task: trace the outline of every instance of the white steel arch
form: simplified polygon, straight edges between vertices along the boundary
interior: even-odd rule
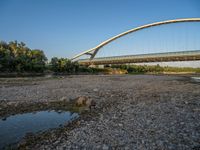
[[[149,24],[148,24],[134,28],[119,34],[113,37],[112,37],[101,43],[95,47],[85,51],[73,57],[71,60],[73,60],[80,57],[84,55],[91,55],[90,59],[93,59],[97,53],[99,49],[100,49],[104,46],[117,39],[130,33],[140,30],[151,27],[155,26],[159,26],[159,25],[175,23],[184,22],[200,22],[200,18],[185,18],[181,19],[178,19],[163,21],[153,23]]]

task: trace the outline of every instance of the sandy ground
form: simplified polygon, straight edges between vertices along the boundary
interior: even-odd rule
[[[81,96],[88,96],[97,102],[98,116],[88,120],[80,120],[78,127],[70,131],[64,132],[58,137],[55,134],[54,138],[44,140],[34,145],[33,149],[119,149],[200,149],[200,84],[190,82],[190,80],[184,77],[176,76],[136,75],[115,75],[111,76],[107,75],[81,75],[77,76],[69,76],[62,78],[55,78],[45,79],[37,78],[29,79],[22,78],[14,79],[0,79],[0,100],[14,102],[18,101],[37,102],[55,100],[59,100],[65,97],[72,99]],[[108,108],[103,106],[109,104]]]

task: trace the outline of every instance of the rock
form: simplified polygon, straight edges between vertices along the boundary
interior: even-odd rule
[[[27,132],[25,135],[25,137],[33,137],[35,135],[31,132]]]
[[[101,147],[102,146],[98,145],[97,144],[96,149],[100,149]]]
[[[194,111],[200,111],[200,108],[196,108],[194,109],[192,110]]]
[[[92,102],[92,100],[91,99],[87,99],[85,102],[85,104],[87,107],[91,107],[90,106]]]
[[[141,143],[142,141],[142,145],[143,144],[146,142],[142,139]]]
[[[76,102],[76,106],[86,106],[90,108],[91,110],[91,108],[96,106],[96,102],[93,100],[85,96],[80,96],[82,97],[77,98]]]
[[[78,126],[82,123],[79,121],[76,122],[77,126]]]
[[[69,102],[69,99],[65,96],[63,97],[59,100]]]
[[[95,107],[96,106],[96,102],[94,100],[90,99],[89,98],[86,102],[86,106],[90,107],[93,106]]]
[[[120,123],[118,125],[121,127],[124,125]]]
[[[64,112],[61,110],[56,111],[59,113],[60,113]]]
[[[1,100],[3,101],[0,101],[0,105],[1,107],[5,107],[9,104],[4,100]]]
[[[1,119],[3,120],[1,121],[4,121],[8,118],[5,117]]]
[[[102,148],[104,150],[108,150],[110,148],[108,146],[104,144]]]
[[[95,92],[97,92],[99,90],[96,88],[92,90]]]
[[[103,120],[103,114],[100,114],[100,120]]]
[[[125,150],[129,150],[129,147],[126,146],[124,149]]]
[[[76,102],[76,106],[82,106],[86,105],[86,102],[89,98],[85,96],[81,96],[77,98]]]
[[[89,108],[91,112],[91,109],[96,107],[96,102],[94,100],[88,99],[86,102],[86,106],[89,107]]]

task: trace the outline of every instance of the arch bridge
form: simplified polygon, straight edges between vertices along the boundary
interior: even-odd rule
[[[200,18],[182,18],[184,19],[179,19],[163,21],[154,23],[148,24],[134,28],[119,34],[101,43],[95,47],[85,51],[73,57],[71,60],[76,60],[82,56],[84,55],[88,55],[91,57],[88,59],[84,59],[78,60],[79,63],[84,64],[93,64],[97,65],[102,64],[112,64],[131,63],[144,62],[148,62],[175,61],[183,61],[196,60],[200,60],[200,50],[190,51],[175,52],[165,53],[159,53],[149,54],[137,55],[121,56],[109,57],[105,57],[95,58],[96,55],[101,48],[115,40],[126,35],[143,29],[148,28],[155,26],[160,26],[160,25],[176,23],[187,22],[200,22]]]

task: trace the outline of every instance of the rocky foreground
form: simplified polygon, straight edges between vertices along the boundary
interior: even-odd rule
[[[123,75],[109,76],[101,75],[97,76],[93,75],[87,75],[83,76],[69,76],[57,79],[34,80],[26,79],[11,80],[13,79],[0,80],[0,100],[12,102],[46,102],[54,100],[66,99],[73,99],[79,96],[85,96],[89,97],[96,102],[97,107],[91,111],[92,115],[88,118],[83,117],[77,120],[75,127],[70,130],[64,130],[59,134],[51,133],[52,135],[26,148],[35,149],[101,149],[105,150],[112,149],[184,149],[192,149],[196,150],[200,149],[200,84],[190,82],[187,77],[169,76],[141,75]]]

